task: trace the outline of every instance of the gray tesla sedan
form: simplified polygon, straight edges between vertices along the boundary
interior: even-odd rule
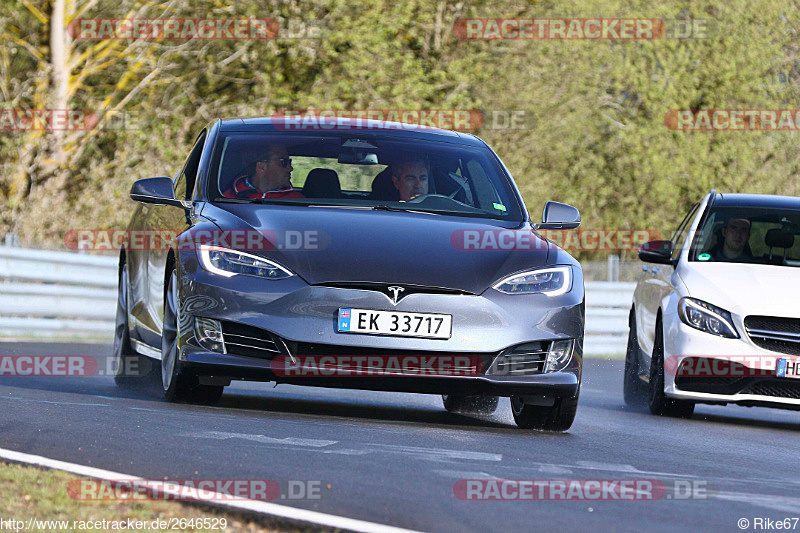
[[[233,379],[317,386],[440,394],[447,410],[493,412],[500,397],[510,397],[514,419],[520,427],[564,431],[573,423],[580,391],[584,326],[584,287],[581,266],[569,254],[537,234],[536,229],[573,229],[581,223],[577,209],[561,203],[545,202],[542,222],[532,223],[520,194],[504,164],[485,142],[470,134],[396,123],[339,119],[333,124],[275,118],[216,120],[201,131],[181,170],[173,177],[144,178],[133,183],[131,198],[137,202],[120,257],[118,306],[114,349],[120,386],[136,380],[127,370],[151,359],[160,361],[161,379],[167,400],[215,403]]]

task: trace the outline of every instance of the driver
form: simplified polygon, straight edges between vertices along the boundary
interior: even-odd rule
[[[721,230],[724,241],[716,246],[711,252],[712,258],[716,261],[740,261],[752,259],[752,253],[747,245],[750,237],[751,221],[746,218],[739,218],[733,217],[728,220]]]
[[[251,199],[259,198],[278,199],[305,198],[303,194],[293,189],[291,182],[292,163],[285,145],[273,145],[266,153],[265,157],[255,162],[252,166],[252,171],[248,174],[237,177],[230,188],[222,194],[228,198]]]
[[[428,194],[428,181],[430,172],[427,162],[421,158],[410,158],[395,163],[391,165],[392,181],[394,187],[398,190],[400,197],[400,201],[408,201],[418,196]]]

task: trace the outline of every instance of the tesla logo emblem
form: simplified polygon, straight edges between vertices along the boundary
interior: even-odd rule
[[[400,292],[404,292],[405,288],[398,286],[390,286],[386,289],[394,295],[389,299],[391,299],[393,304],[396,305],[400,297]]]

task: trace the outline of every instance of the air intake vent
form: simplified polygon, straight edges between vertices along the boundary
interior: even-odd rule
[[[800,381],[786,380],[779,380],[763,380],[751,385],[747,388],[741,391],[744,394],[750,394],[774,397],[796,399],[800,399]]]
[[[227,354],[271,359],[278,355],[288,353],[284,346],[283,341],[277,336],[263,329],[234,322],[222,321],[222,333]]]
[[[550,342],[533,342],[515,346],[502,352],[495,360],[487,374],[502,375],[520,375],[539,374],[543,372],[549,349]]]

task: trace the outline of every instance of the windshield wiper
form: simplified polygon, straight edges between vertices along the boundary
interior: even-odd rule
[[[213,202],[220,203],[252,204],[274,204],[281,205],[308,206],[311,204],[305,203],[298,203],[292,200],[274,199],[258,198],[248,199],[230,198],[224,197],[213,200]]]
[[[414,209],[391,206],[384,204],[378,204],[371,209],[375,210],[379,210],[397,212],[408,212],[426,214],[435,215],[439,215],[440,213],[430,211],[426,211]]]

